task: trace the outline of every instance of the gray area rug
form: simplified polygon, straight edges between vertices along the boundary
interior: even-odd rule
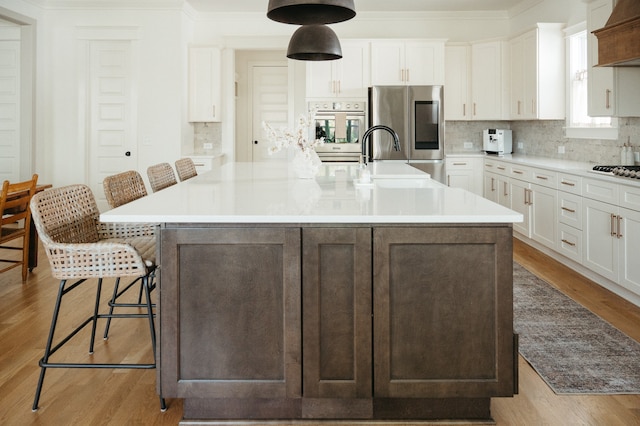
[[[557,394],[640,394],[640,344],[562,293],[518,264],[514,262],[514,329],[519,335],[519,352],[553,390]]]

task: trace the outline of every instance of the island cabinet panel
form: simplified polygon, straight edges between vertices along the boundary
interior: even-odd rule
[[[510,228],[402,228],[374,228],[374,397],[389,398],[421,398],[509,396],[514,392],[515,374],[512,303],[512,248]]]
[[[371,228],[304,228],[303,232],[302,283],[303,316],[303,396],[313,398],[370,398],[372,394],[371,355]]]
[[[300,230],[292,228],[250,229],[166,229],[162,230],[161,267],[161,370],[164,395],[171,397],[228,398],[296,398],[301,396],[301,339],[299,330],[301,318],[300,279]]]

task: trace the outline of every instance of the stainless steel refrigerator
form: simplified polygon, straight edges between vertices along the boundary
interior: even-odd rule
[[[433,179],[445,184],[444,155],[444,143],[443,86],[374,86],[369,88],[369,126],[385,125],[394,129],[400,138],[401,150],[396,152],[393,148],[393,138],[386,132],[373,132],[369,143],[370,157],[373,161],[396,161],[407,162],[412,166],[430,173]]]

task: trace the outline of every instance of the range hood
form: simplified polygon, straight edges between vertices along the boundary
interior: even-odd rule
[[[598,58],[599,62],[597,66],[640,66],[640,0],[618,0],[604,28],[593,31],[598,40]]]

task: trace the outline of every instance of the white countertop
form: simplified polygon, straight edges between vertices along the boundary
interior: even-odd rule
[[[101,221],[114,222],[198,223],[434,223],[507,223],[520,222],[524,219],[520,214],[465,190],[444,186],[418,170],[405,164],[372,164],[368,166],[373,178],[371,184],[357,185],[359,168],[358,164],[323,164],[315,179],[298,179],[283,163],[228,163],[219,168],[101,214]]]

